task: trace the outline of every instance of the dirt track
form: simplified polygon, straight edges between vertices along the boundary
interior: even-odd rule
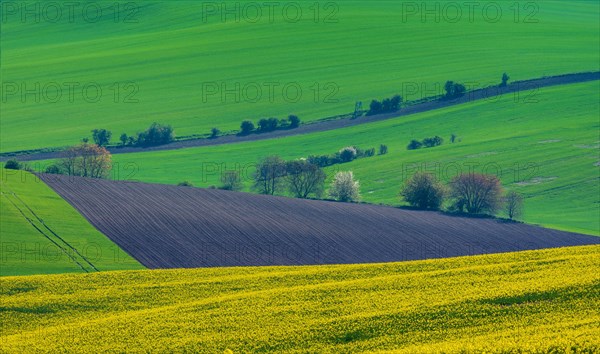
[[[589,73],[580,73],[541,78],[512,83],[503,88],[497,87],[491,87],[470,91],[463,97],[453,100],[436,100],[404,107],[401,111],[393,113],[361,117],[357,119],[339,119],[305,124],[296,129],[275,131],[270,133],[252,134],[245,136],[230,135],[212,139],[199,139],[180,141],[160,146],[145,148],[132,147],[118,148],[109,148],[112,154],[179,149],[185,148],[226,144],[277,138],[337,129],[414,114],[483,99],[490,99],[494,97],[517,92],[539,89],[545,87],[585,82],[596,80],[600,80],[600,72],[591,72]],[[28,161],[60,158],[60,152],[49,152],[47,153],[36,153],[16,156],[21,161]],[[6,161],[11,157],[5,154],[0,156],[0,161]],[[527,99],[526,94],[520,99]]]
[[[332,264],[387,262],[526,250],[600,243],[600,238],[491,219],[456,217],[433,212],[403,210],[389,207],[305,200],[185,187],[127,182],[119,182],[53,175],[39,175],[43,180],[84,215],[91,223],[133,257],[149,268],[174,268],[231,266]]]

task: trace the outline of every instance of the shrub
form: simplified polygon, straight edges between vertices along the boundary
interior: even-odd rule
[[[177,186],[186,187],[193,187],[193,184],[191,182],[187,181],[185,181],[178,183]]]
[[[367,115],[373,115],[381,113],[383,109],[383,107],[382,103],[377,100],[372,100],[370,104],[370,108],[368,112],[367,111]]]
[[[427,173],[416,173],[407,181],[400,194],[409,205],[422,209],[431,209],[435,210],[439,209],[443,202],[445,193],[446,194],[444,186],[432,175]]]
[[[278,126],[279,126],[280,122],[277,118],[269,118],[267,119],[263,118],[259,120],[258,125],[258,130],[261,132],[269,132],[277,130]]]
[[[129,139],[128,135],[126,133],[122,133],[119,138],[120,142],[121,140],[121,145],[124,146],[128,143]]]
[[[332,159],[327,155],[311,155],[307,158],[308,162],[309,162],[320,167],[325,167],[329,166],[333,164]]]
[[[105,129],[95,129],[91,131],[92,133],[92,137],[95,144],[99,146],[103,146],[107,145],[110,141],[112,134],[111,132]]]
[[[357,157],[357,149],[354,147],[345,147],[338,152],[339,159],[343,162],[349,162],[353,160]]]
[[[142,146],[152,146],[166,144],[172,142],[174,139],[174,133],[172,127],[169,125],[164,125],[154,122],[148,129],[143,132],[138,133],[138,137],[136,141],[137,145]]]
[[[518,193],[513,191],[509,191],[506,196],[504,200],[506,212],[510,220],[521,217],[523,210],[523,196]]]
[[[369,111],[368,110],[367,115],[372,115],[384,113],[394,112],[399,110],[402,102],[402,97],[399,95],[395,95],[392,97],[383,99],[381,102],[377,100],[371,100]]]
[[[16,170],[20,170],[22,167],[21,163],[19,162],[15,159],[11,159],[7,161],[6,162],[4,168],[7,169]]]
[[[288,118],[289,123],[289,127],[293,129],[299,127],[301,122],[298,116],[294,115],[289,115]]]
[[[217,128],[212,128],[211,131],[211,136],[209,137],[214,138],[215,138],[219,136],[220,132],[221,131]]]
[[[243,187],[240,174],[238,171],[232,170],[228,170],[223,172],[221,176],[221,182],[222,184],[221,189],[225,190],[238,191],[242,189]]]
[[[345,172],[339,172],[336,174],[329,191],[329,196],[339,201],[344,202],[354,202],[360,200],[360,188],[359,181],[355,181],[352,170]]]
[[[442,145],[443,141],[442,137],[436,136],[432,138],[425,138],[422,142],[423,145],[428,148],[437,146]]]
[[[45,173],[50,174],[62,174],[62,171],[60,167],[54,164],[47,166],[45,170]]]
[[[456,139],[457,139],[457,135],[455,134],[451,134],[451,135],[450,139],[451,143],[455,143]]]
[[[246,120],[241,123],[241,132],[239,132],[243,135],[246,135],[252,132],[255,128],[254,123],[248,120]]]
[[[502,203],[502,188],[500,182],[496,176],[482,174],[470,173],[460,175],[454,178],[451,184],[451,196],[454,200],[455,209],[461,212],[465,210],[469,213],[474,214],[487,213],[494,214]]]
[[[408,144],[407,149],[409,150],[413,150],[421,148],[423,144],[419,141],[414,139]]]
[[[364,151],[364,156],[367,157],[371,157],[375,155],[375,148],[371,148]]]
[[[379,155],[383,155],[387,154],[388,150],[388,149],[387,145],[381,144],[379,148]]]
[[[466,91],[466,90],[465,86],[459,83],[456,83],[452,81],[447,81],[444,87],[446,92],[445,97],[447,99],[457,98],[464,95]]]

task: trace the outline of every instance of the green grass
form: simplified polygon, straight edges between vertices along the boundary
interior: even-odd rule
[[[141,352],[256,353],[360,353],[364,352],[433,353],[594,353],[600,350],[600,277],[599,273],[600,245],[547,250],[387,264],[289,267],[266,267],[108,272],[85,275],[70,274],[3,278],[1,294],[0,319],[3,325],[0,346],[1,352]]]
[[[516,102],[512,94],[493,101],[478,101],[448,108],[344,129],[272,140],[178,150],[114,155],[114,179],[135,179],[146,182],[174,184],[187,180],[200,187],[220,184],[220,170],[239,169],[246,178],[246,190],[250,190],[250,177],[259,158],[271,154],[278,154],[287,159],[301,158],[313,154],[334,153],[344,146],[355,145],[365,148],[387,144],[390,151],[387,155],[361,159],[326,169],[330,177],[337,170],[353,170],[360,181],[364,202],[401,205],[397,195],[404,180],[418,169],[430,169],[443,180],[448,180],[459,171],[468,172],[471,165],[475,170],[499,175],[505,187],[522,193],[526,196],[524,221],[555,228],[600,235],[599,213],[600,141],[598,137],[600,108],[598,98],[600,90],[598,81],[550,88],[521,94],[520,98],[536,99],[537,103]],[[445,140],[444,145],[434,148],[409,151],[405,147],[412,138],[420,139],[440,134]],[[461,141],[454,144],[449,144],[449,135],[456,133]],[[43,162],[36,166],[41,168],[50,162]]]
[[[498,83],[503,72],[508,72],[513,80],[599,69],[600,47],[598,40],[600,6],[597,1],[538,1],[537,23],[523,23],[530,10],[521,2],[520,19],[515,23],[513,3],[491,2],[501,6],[503,14],[499,23],[487,22],[480,12],[489,1],[479,2],[473,23],[469,21],[467,8],[459,22],[439,21],[430,16],[423,23],[418,14],[403,21],[403,1],[338,1],[337,23],[323,23],[329,11],[320,3],[319,23],[313,22],[312,1],[302,2],[303,18],[299,23],[287,23],[278,11],[271,24],[266,13],[258,23],[220,21],[220,16],[210,16],[207,23],[202,22],[202,2],[182,1],[173,4],[166,1],[138,2],[137,23],[122,23],[129,13],[122,2],[119,22],[114,20],[114,2],[102,2],[104,17],[93,23],[83,21],[83,5],[77,5],[72,23],[65,7],[61,21],[54,23],[42,18],[37,23],[32,15],[22,22],[20,13],[7,15],[1,29],[2,127],[0,134],[0,152],[72,145],[96,128],[113,130],[115,142],[121,132],[134,133],[157,121],[173,125],[178,135],[207,134],[213,126],[225,131],[237,130],[242,120],[273,116],[284,117],[293,112],[307,121],[352,111],[355,103],[402,92],[409,101],[438,93],[434,85],[451,80],[489,85]],[[214,95],[203,101],[202,84],[208,82],[224,82],[228,86],[255,84],[263,87],[263,97],[253,104],[242,98],[238,104],[230,95],[225,102]],[[298,103],[285,102],[280,88],[289,83],[298,83],[303,93]],[[35,91],[36,83],[49,90],[37,103],[35,95],[10,94],[13,83]],[[86,102],[80,89],[89,83],[97,83],[103,91],[97,103]],[[403,91],[404,84],[425,84],[425,91],[410,95]],[[332,103],[323,102],[330,91],[324,86],[332,82],[339,89]],[[133,98],[139,103],[122,103],[133,89],[124,86],[131,81],[139,91]],[[270,82],[280,84],[271,103],[266,85]],[[62,97],[54,104],[54,83],[63,87]],[[66,85],[70,82],[79,83],[71,101]],[[313,86],[317,82],[320,87],[319,97],[315,100]],[[115,104],[115,83],[119,83],[120,90]],[[52,17],[54,9],[45,11]],[[95,7],[89,7],[91,17]]]
[[[0,236],[2,247],[0,263],[0,276],[78,272],[85,272],[68,255],[72,256],[88,270],[94,270],[77,253],[86,258],[99,270],[117,270],[142,269],[143,267],[97,230],[72,207],[51,189],[29,172],[0,169],[1,173],[0,196]],[[41,229],[59,245],[53,243],[33,227],[21,213],[19,209]],[[43,227],[46,225],[73,247],[77,252],[56,238],[51,232]],[[28,206],[43,222],[39,221],[24,204]],[[15,198],[12,193],[16,194],[24,203]],[[59,246],[67,251],[61,251]]]

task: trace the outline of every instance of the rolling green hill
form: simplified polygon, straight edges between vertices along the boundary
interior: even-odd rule
[[[538,91],[522,92],[519,97],[509,95],[490,101],[479,101],[434,111],[332,131],[278,139],[227,145],[156,152],[114,155],[116,179],[135,179],[147,182],[176,184],[187,179],[197,186],[220,185],[220,172],[229,169],[239,169],[246,178],[246,190],[250,190],[252,172],[258,159],[270,154],[278,154],[287,159],[306,157],[312,154],[330,154],[349,144],[367,148],[387,144],[390,150],[387,155],[360,159],[350,163],[338,165],[326,169],[330,176],[337,170],[353,170],[361,183],[363,201],[399,205],[398,191],[404,180],[417,170],[429,169],[443,180],[448,180],[459,172],[466,172],[470,169],[499,175],[505,187],[521,192],[526,196],[524,221],[555,228],[600,235],[598,188],[600,149],[598,137],[600,106],[598,99],[600,89],[597,82],[547,88]],[[411,139],[419,139],[440,134],[445,140],[444,145],[434,148],[409,151],[405,147]],[[448,141],[451,134],[456,134],[460,141],[452,144]],[[50,162],[41,162],[40,167]]]
[[[209,269],[107,272],[83,275],[70,274],[3,278],[0,315],[3,325],[0,348],[2,352],[126,352],[275,353],[356,353],[360,352],[431,353],[593,353],[600,350],[600,332],[598,327],[600,246],[588,246],[558,249],[413,262],[360,265],[291,267],[215,268]]]
[[[59,273],[78,272],[89,272],[109,270],[143,269],[141,265],[98,231],[71,206],[35,176],[27,172],[1,169],[0,184],[0,236],[2,247],[0,263],[0,276]]]
[[[446,8],[443,2],[428,3],[437,14],[420,17],[425,11],[420,1],[417,9],[406,8],[408,2],[368,1],[320,2],[295,2],[303,13],[295,22],[297,8],[287,8],[283,14],[285,2],[271,14],[268,8],[255,9],[257,2],[203,2],[179,1],[175,7],[167,2],[91,2],[75,6],[71,17],[68,8],[59,6],[61,16],[57,20],[56,9],[39,2],[3,2],[1,67],[2,89],[0,152],[71,145],[98,127],[113,130],[115,142],[121,132],[136,133],[155,121],[173,125],[178,135],[207,134],[213,126],[225,131],[238,130],[241,120],[272,116],[284,117],[293,112],[307,121],[352,111],[355,103],[402,92],[408,101],[438,93],[447,79],[483,86],[498,83],[503,72],[508,72],[514,80],[599,69],[600,47],[598,40],[600,5],[595,1],[555,1],[515,3],[488,1],[480,2],[471,16],[469,9]],[[219,9],[209,8],[215,4],[234,10],[223,22]],[[223,99],[223,85],[240,94],[227,93]],[[419,92],[408,92],[416,84]]]

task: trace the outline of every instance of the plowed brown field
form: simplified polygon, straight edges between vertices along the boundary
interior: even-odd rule
[[[491,219],[456,217],[434,212],[405,210],[381,206],[294,199],[215,190],[152,184],[98,180],[51,175],[39,175],[45,182],[83,214],[92,224],[145,266],[151,268],[184,268],[193,267],[367,263],[425,259],[489,253],[495,253],[600,243],[600,238]]]

